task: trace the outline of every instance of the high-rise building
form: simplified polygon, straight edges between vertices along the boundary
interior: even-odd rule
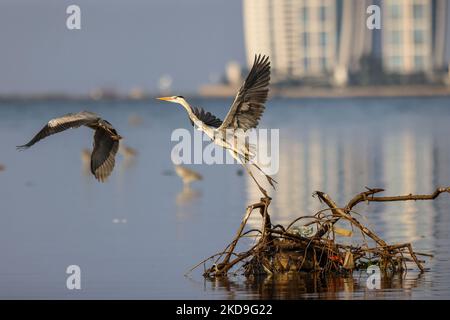
[[[432,70],[433,66],[433,19],[432,0],[384,0],[382,9],[383,15],[383,22],[382,26],[383,30],[382,38],[383,54],[383,65],[386,70],[391,72],[404,73],[424,72]]]
[[[434,0],[434,7],[433,31],[434,35],[433,39],[434,65],[434,69],[437,70],[447,67],[446,50],[448,31],[448,0]]]
[[[299,1],[297,9],[299,23],[296,23],[296,28],[292,28],[297,31],[294,34],[297,40],[300,40],[293,52],[294,57],[297,62],[294,75],[317,75],[332,72],[337,59],[337,2],[334,0],[324,0],[320,1]]]
[[[381,46],[380,39],[380,31],[376,29],[368,29],[366,21],[368,17],[367,8],[372,5],[380,5],[381,0],[343,0],[338,2],[338,58],[335,67],[335,82],[338,84],[345,84],[348,79],[348,74],[358,72],[361,67],[361,59],[364,57],[372,57],[379,58]]]
[[[256,53],[270,54],[275,74],[282,77],[294,77],[323,74],[333,70],[337,55],[337,0],[329,0],[312,1],[307,0],[244,0],[244,23],[247,57],[249,66],[253,62],[253,58]]]

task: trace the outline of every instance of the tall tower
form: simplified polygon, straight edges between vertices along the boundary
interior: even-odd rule
[[[244,29],[248,65],[252,64],[255,53],[270,54],[275,76],[296,78],[306,76],[324,74],[332,70],[336,61],[337,51],[337,0],[243,0]]]
[[[446,48],[448,32],[448,0],[434,0],[434,22],[435,22],[433,30],[434,30],[433,46],[434,58],[433,56],[434,64],[434,69],[437,70],[441,69],[447,65],[446,58]]]
[[[298,79],[309,77],[327,77],[334,73],[336,83],[346,84],[347,73],[359,72],[362,57],[375,58],[382,61],[384,70],[391,73],[408,74],[423,72],[429,74],[436,70],[443,70],[446,66],[446,52],[448,20],[448,0],[243,0],[245,39],[248,65],[252,65],[254,54],[261,53],[270,55],[274,72],[274,78],[285,78]],[[365,24],[368,17],[367,8],[371,5],[381,5],[381,30],[369,30]]]
[[[366,23],[368,17],[367,8],[371,5],[380,5],[380,0],[343,0],[340,4],[340,12],[339,16],[340,20],[339,27],[338,64],[346,67],[351,71],[355,71],[359,69],[360,65],[359,64],[362,56],[377,54],[377,46],[375,34],[380,32],[377,30],[371,30],[367,28]]]
[[[324,0],[318,1],[304,0],[302,1],[296,1],[296,8],[294,8],[300,18],[293,26],[294,31],[293,35],[297,40],[293,47],[292,54],[297,62],[293,71],[295,76],[300,76],[319,75],[328,73],[332,71],[336,63],[338,42],[337,35],[337,0]]]
[[[274,44],[271,34],[273,30],[272,24],[272,18],[273,14],[272,9],[272,0],[243,0],[244,33],[247,58],[247,63],[249,66],[252,64],[254,55],[259,53],[269,55],[273,60]]]
[[[383,50],[383,65],[386,71],[404,74],[419,72],[430,72],[433,68],[433,19],[432,0],[383,0],[383,7],[382,24],[383,32],[382,36]]]

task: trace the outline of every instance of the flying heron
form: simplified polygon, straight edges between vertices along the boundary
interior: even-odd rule
[[[104,182],[111,173],[115,164],[115,156],[119,147],[119,140],[122,138],[108,121],[104,120],[94,113],[87,111],[83,111],[78,113],[70,113],[58,118],[52,119],[26,144],[16,147],[20,150],[27,149],[39,141],[51,135],[61,132],[70,128],[77,128],[81,126],[86,126],[95,130],[93,148],[90,161],[90,166],[91,172],[97,180]]]
[[[235,159],[244,167],[255,182],[263,194],[267,197],[267,193],[260,185],[246,164],[249,163],[254,167],[265,175],[271,186],[275,188],[273,183],[276,181],[268,175],[254,162],[248,162],[255,157],[251,146],[244,144],[234,143],[238,140],[243,138],[243,134],[247,129],[256,128],[264,111],[269,89],[270,73],[270,64],[269,57],[259,55],[255,57],[254,63],[246,79],[240,88],[231,106],[227,115],[223,121],[201,108],[191,107],[182,96],[161,97],[156,99],[172,102],[182,105],[187,112],[192,124],[199,130],[204,132],[214,143],[228,150]]]

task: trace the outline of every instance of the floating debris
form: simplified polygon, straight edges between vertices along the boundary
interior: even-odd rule
[[[313,235],[314,231],[313,227],[311,226],[297,226],[290,228],[291,233],[297,235],[304,237],[310,237]]]
[[[415,252],[410,243],[388,244],[374,232],[359,222],[353,209],[358,203],[428,200],[434,200],[442,193],[450,193],[450,187],[436,189],[434,193],[427,195],[411,195],[384,197],[374,195],[385,190],[381,189],[369,189],[353,197],[345,207],[341,208],[325,193],[318,191],[313,195],[329,207],[309,216],[301,216],[293,221],[286,227],[272,224],[268,210],[271,201],[269,197],[261,198],[260,202],[249,206],[234,240],[222,251],[204,260],[190,270],[190,272],[201,265],[205,265],[204,277],[220,277],[228,274],[235,269],[234,274],[241,272],[247,276],[282,274],[292,272],[311,271],[323,273],[335,272],[342,273],[351,272],[356,269],[365,269],[371,265],[377,265],[382,272],[402,272],[407,269],[407,263],[414,263],[421,271],[425,270],[423,266],[424,260],[419,260],[418,256],[427,257],[433,257],[430,254]],[[249,218],[256,209],[260,212],[263,221],[261,228],[244,231]],[[240,253],[234,252],[238,243],[244,237],[255,237],[255,242],[249,250]],[[358,232],[362,237],[361,243],[354,245],[342,244],[338,242],[339,236],[352,237]],[[341,222],[351,225],[351,230],[341,228],[336,225]],[[301,221],[303,225],[298,227],[293,225]],[[208,269],[207,262],[212,264]]]
[[[1,164],[0,165],[0,172],[5,171],[6,168],[5,165]]]

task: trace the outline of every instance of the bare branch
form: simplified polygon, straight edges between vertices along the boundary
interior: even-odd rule
[[[385,191],[382,189],[374,189],[366,188],[369,190],[358,194],[350,201],[344,209],[339,208],[335,202],[325,193],[318,191],[315,192],[315,195],[319,197],[319,199],[328,205],[332,210],[333,215],[337,217],[331,223],[331,226],[335,224],[342,217],[350,217],[350,213],[353,208],[358,204],[362,202],[384,202],[420,200],[433,200],[437,198],[441,193],[450,193],[450,187],[440,187],[435,190],[432,194],[426,195],[412,195],[412,194],[401,196],[395,196],[375,197],[374,194]],[[327,233],[330,227],[330,225],[326,225],[320,229],[316,233],[315,237],[321,237]]]
[[[373,189],[367,192],[360,193],[351,200],[346,207],[346,210],[349,211],[355,206],[361,202],[365,201],[368,202],[391,202],[395,201],[428,200],[433,200],[437,198],[441,193],[450,193],[450,187],[440,187],[435,190],[432,194],[426,195],[412,195],[412,194],[401,196],[392,196],[378,197],[374,197],[373,194],[384,191],[383,189]],[[369,195],[372,194],[372,196]]]
[[[356,219],[353,208],[361,202],[382,202],[436,199],[442,193],[450,193],[450,187],[436,189],[431,195],[412,195],[381,197],[374,196],[384,189],[368,189],[358,194],[349,201],[346,207],[339,207],[329,195],[320,191],[315,192],[315,196],[329,207],[318,212],[314,215],[297,217],[286,228],[280,225],[272,225],[268,209],[271,202],[271,198],[261,198],[260,202],[247,207],[245,215],[233,240],[223,251],[197,264],[194,269],[207,261],[211,261],[212,266],[204,271],[204,277],[217,277],[226,276],[232,268],[239,264],[244,270],[244,275],[254,275],[262,273],[269,274],[297,271],[320,270],[320,272],[351,270],[355,268],[363,268],[369,264],[375,263],[383,270],[391,270],[395,272],[401,272],[405,270],[407,262],[415,262],[420,270],[425,271],[422,265],[423,261],[418,259],[417,255],[426,256],[428,255],[413,251],[411,244],[388,244],[371,230],[366,227]],[[354,229],[358,229],[363,237],[372,239],[376,245],[370,245],[365,241],[359,245],[339,244],[336,240],[332,226],[341,219],[349,221]],[[258,241],[249,249],[242,253],[234,253],[237,243],[247,234],[255,231],[259,233]],[[299,234],[292,226],[301,219],[311,219],[306,225],[315,224],[318,231],[311,237],[306,237]],[[263,222],[260,230],[253,229],[244,231],[252,211],[259,209]],[[331,214],[324,213],[326,211],[331,211]],[[349,264],[345,261],[355,261]]]

